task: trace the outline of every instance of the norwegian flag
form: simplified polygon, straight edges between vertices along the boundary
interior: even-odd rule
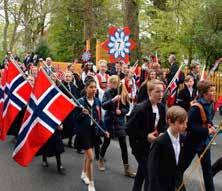
[[[169,94],[167,100],[167,104],[169,108],[170,106],[174,105],[174,104],[176,100],[176,95],[178,87],[180,81],[180,77],[182,80],[183,73],[181,72],[182,68],[184,65],[184,63],[182,63],[174,76],[172,80],[167,88],[169,90]]]
[[[2,116],[3,108],[4,98],[4,94],[2,85],[0,85],[0,133],[1,135],[2,127]]]
[[[4,94],[4,100],[2,112],[1,127],[0,138],[1,140],[5,140],[7,133],[16,117],[19,113],[27,104],[30,97],[31,89],[32,89],[30,84],[29,83],[24,77],[17,66],[12,61],[8,61],[8,68],[6,69],[5,70],[2,83]]]
[[[46,142],[62,122],[65,118],[75,107],[74,103],[59,90],[48,78],[43,70],[41,69],[38,74],[31,96],[23,121],[23,123],[19,133],[16,145],[13,154],[13,158],[16,162],[22,166],[28,166],[37,152]]]
[[[176,101],[176,97],[177,89],[179,81],[179,76],[177,75],[172,82],[169,87],[169,94],[167,102],[168,106],[169,107],[173,105],[174,105],[175,101]]]
[[[7,68],[6,68],[2,70],[1,73],[1,77],[0,92],[0,136],[1,134],[3,124],[2,117],[3,119],[3,114],[4,98],[4,90],[6,82]]]

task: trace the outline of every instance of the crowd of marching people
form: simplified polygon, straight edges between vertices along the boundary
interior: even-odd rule
[[[214,105],[216,88],[215,84],[207,79],[201,79],[200,63],[194,61],[190,66],[189,71],[185,76],[178,64],[174,54],[170,54],[168,60],[170,68],[163,68],[156,59],[143,58],[140,65],[137,63],[132,66],[121,61],[109,65],[106,60],[99,60],[98,70],[92,62],[83,63],[81,74],[76,73],[75,66],[76,60],[70,64],[61,76],[52,65],[52,60],[49,56],[45,61],[28,53],[23,62],[9,52],[4,61],[3,68],[7,66],[7,61],[12,59],[26,75],[28,81],[34,86],[40,65],[58,88],[70,99],[77,100],[80,107],[72,111],[36,155],[42,155],[42,167],[49,167],[47,158],[55,155],[58,173],[65,174],[65,168],[63,167],[61,155],[64,151],[63,139],[68,139],[68,147],[76,149],[78,153],[84,154],[82,171],[80,176],[82,180],[88,187],[88,191],[95,191],[93,172],[94,154],[100,171],[106,171],[106,162],[105,157],[112,139],[118,140],[120,148],[124,176],[134,178],[133,191],[163,191],[186,190],[183,180],[183,174],[190,165],[196,154],[200,157],[206,191],[215,191],[213,177],[222,167],[221,159],[211,166],[211,154],[209,145],[213,136],[218,133],[213,123],[213,119],[215,111]],[[7,134],[17,137],[24,111],[16,119]],[[133,173],[128,160],[130,153],[128,149],[128,142],[138,165],[137,171]],[[174,83],[175,96],[169,94],[174,94],[172,87]]]

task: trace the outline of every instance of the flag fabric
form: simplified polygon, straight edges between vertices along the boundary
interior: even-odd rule
[[[177,73],[177,75],[170,85],[169,88],[169,93],[168,97],[167,102],[168,107],[172,106],[172,104],[173,106],[176,100],[176,96],[179,80],[179,76]]]
[[[50,81],[45,72],[41,69],[39,72],[34,85],[29,102],[18,137],[14,152],[13,153],[13,158],[16,162],[22,166],[28,166],[37,152],[46,142],[62,122],[65,118],[75,107],[74,103],[66,96]]]
[[[1,126],[0,140],[5,140],[7,133],[16,117],[19,113],[27,104],[30,97],[31,89],[32,89],[30,84],[29,83],[24,77],[19,68],[13,62],[9,60],[7,69],[5,69],[4,75],[2,81],[3,79],[2,85],[4,93],[4,100],[2,113]]]
[[[181,72],[183,65],[184,67],[184,62],[183,64],[181,64],[179,68],[173,78],[166,90],[166,91],[170,92],[169,93],[167,100],[167,104],[169,108],[170,107],[175,104],[177,94],[177,90],[180,82],[183,77],[183,73]]]
[[[3,87],[4,86],[0,85],[0,133],[1,135],[2,127],[2,123],[3,125],[2,120],[3,107],[4,101],[4,94]]]

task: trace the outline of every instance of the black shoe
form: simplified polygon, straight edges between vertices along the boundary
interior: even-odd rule
[[[61,165],[58,167],[57,168],[59,174],[63,175],[67,174],[64,172],[66,171],[64,167]]]
[[[42,161],[42,166],[45,168],[49,166],[48,162],[46,161]]]

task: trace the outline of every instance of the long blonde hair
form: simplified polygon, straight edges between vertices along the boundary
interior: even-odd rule
[[[112,75],[109,79],[109,83],[116,85],[117,85],[118,89],[118,95],[119,93],[121,98],[121,102],[123,105],[127,105],[125,104],[129,103],[129,96],[127,90],[125,86],[120,80],[119,76],[115,75]],[[122,92],[119,92],[120,91]]]

